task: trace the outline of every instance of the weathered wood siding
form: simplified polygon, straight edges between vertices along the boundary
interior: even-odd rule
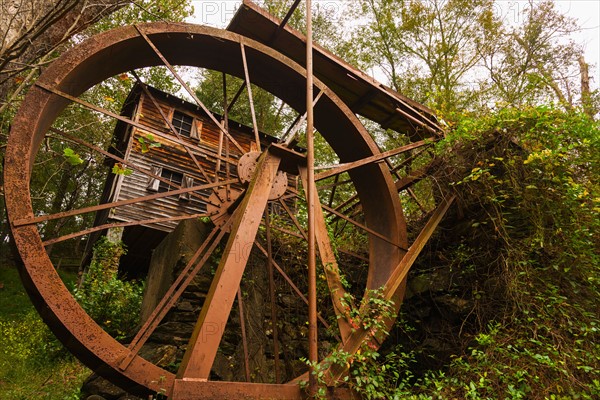
[[[194,186],[208,183],[206,178],[202,175],[193,159],[183,145],[156,135],[142,129],[132,128],[125,158],[148,172],[155,166],[192,177]],[[197,161],[204,170],[210,181],[214,181],[214,177],[220,130],[203,112],[190,110],[190,105],[174,97],[163,98],[152,94],[167,117],[171,119],[174,109],[183,112],[195,118],[196,128],[199,134],[199,139],[182,137],[183,141],[190,146]],[[198,194],[203,198],[191,195],[189,201],[183,201],[176,195],[116,208],[111,211],[110,218],[121,221],[134,221],[194,214],[206,213],[206,201],[212,192],[210,188]],[[148,189],[149,176],[134,170],[130,176],[119,176],[111,197],[111,201],[117,201],[137,198],[157,193]],[[132,118],[140,123],[175,138],[161,114],[150,98],[142,93],[140,97],[140,105]],[[236,124],[231,124],[229,132],[246,152],[250,150],[254,140],[248,127],[242,127],[245,131],[236,128]],[[177,221],[148,224],[146,226],[164,231],[172,231],[178,223]],[[143,153],[139,138],[147,138],[149,134],[155,142],[160,143],[160,147],[154,147]],[[229,144],[230,158],[237,159],[243,154],[233,145]],[[225,179],[225,167],[228,163],[222,162],[221,179]],[[231,165],[230,174],[232,178],[237,176],[236,168]],[[240,191],[241,186],[237,185]]]

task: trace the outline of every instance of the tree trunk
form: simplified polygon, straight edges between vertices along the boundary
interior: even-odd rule
[[[589,78],[589,65],[585,61],[583,54],[578,60],[580,68],[581,78],[581,101],[583,108],[584,112],[588,115],[593,118],[594,116],[594,110],[591,103],[591,96]]]
[[[132,0],[96,0],[92,1],[84,0],[16,0],[0,3],[0,36],[2,40],[0,50],[0,113],[10,101],[8,95],[17,88],[21,90],[24,86],[22,73],[27,70],[41,67],[35,63],[48,61],[48,55],[73,36],[105,16],[130,3]],[[33,77],[30,73],[27,79]]]
[[[72,168],[67,168],[62,175],[53,199],[50,211],[50,214],[58,213],[62,210],[62,206],[66,195],[69,183],[71,179]],[[50,220],[43,232],[45,240],[47,239],[55,237],[64,223],[64,220]],[[46,250],[49,256],[51,255],[54,244],[46,245]]]

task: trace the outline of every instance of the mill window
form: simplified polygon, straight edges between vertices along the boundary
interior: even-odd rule
[[[151,171],[153,175],[156,175],[161,177],[168,181],[169,183],[160,180],[153,177],[149,177],[149,180],[147,185],[147,189],[151,191],[164,192],[177,189],[177,188],[181,187],[183,179],[183,174],[179,172],[174,171],[158,166],[153,166]]]
[[[175,110],[173,114],[172,123],[177,132],[182,136],[191,137],[195,136],[193,131],[194,125],[194,118],[188,115]]]
[[[172,184],[168,184],[164,181],[160,181],[158,189],[158,192],[165,192],[170,190],[174,190],[181,187],[182,182],[183,178],[183,174],[179,172],[169,170],[163,168],[161,175],[161,177],[169,181]]]

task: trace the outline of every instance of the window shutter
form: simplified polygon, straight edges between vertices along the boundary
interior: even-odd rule
[[[193,177],[184,174],[181,185],[183,189],[193,187],[194,183]],[[189,201],[191,197],[191,192],[187,192],[179,195],[179,200],[184,201]]]
[[[168,119],[163,121],[165,128],[169,129],[169,133],[171,131],[170,128],[170,124],[166,121],[168,120],[169,121],[172,123],[173,117],[175,110],[174,108],[170,107],[168,107],[165,114],[167,118]]]
[[[153,176],[149,176],[147,187],[147,190],[154,191],[158,191],[159,187],[160,181]],[[159,176],[161,176],[162,172],[162,167],[158,166],[151,166],[151,171],[150,169],[151,174]]]
[[[195,139],[200,140],[202,131],[202,125],[203,127],[202,121],[194,119],[194,123],[190,137]]]

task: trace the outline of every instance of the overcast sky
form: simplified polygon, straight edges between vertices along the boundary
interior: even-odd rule
[[[590,74],[592,80],[591,84],[592,88],[598,88],[600,80],[600,0],[555,0],[559,10],[577,20],[582,29],[575,37],[576,42],[584,46],[586,60],[592,67]],[[192,0],[195,11],[192,22],[225,28],[241,4],[241,0]],[[520,12],[527,5],[528,1],[520,0],[496,0],[496,13],[510,22],[519,23]],[[313,0],[313,4],[335,11],[352,4],[352,0]]]

